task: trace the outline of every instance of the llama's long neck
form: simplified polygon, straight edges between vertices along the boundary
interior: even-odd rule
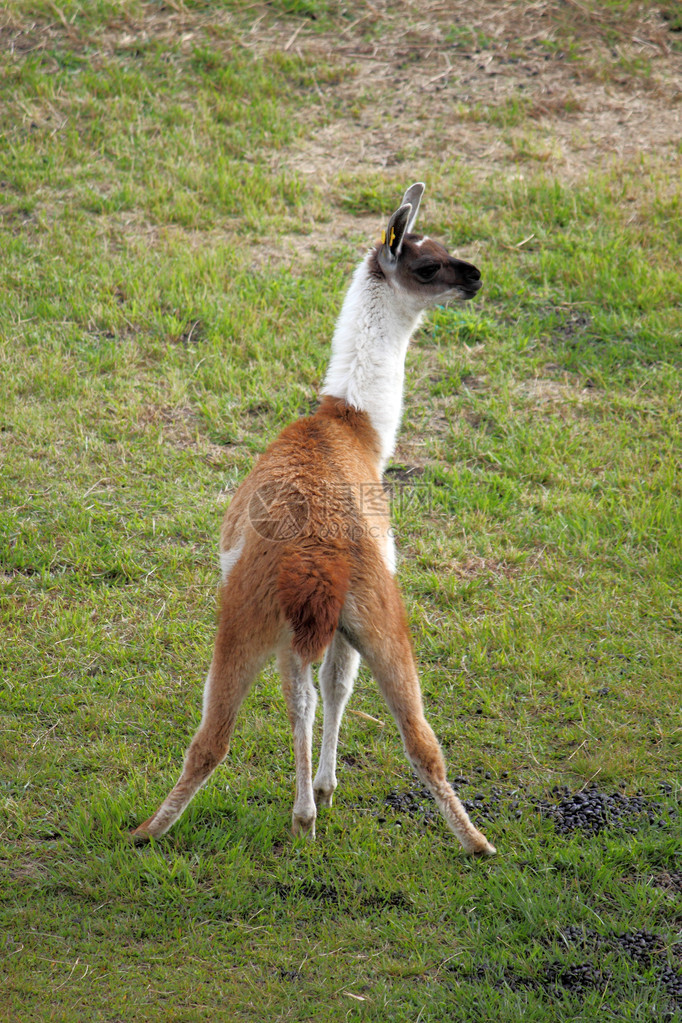
[[[323,393],[340,399],[368,415],[381,443],[380,471],[394,450],[401,418],[405,357],[410,338],[421,318],[421,312],[415,310],[413,302],[384,280],[372,274],[370,270],[371,252],[356,270],[339,315],[332,343],[332,354],[323,387]]]

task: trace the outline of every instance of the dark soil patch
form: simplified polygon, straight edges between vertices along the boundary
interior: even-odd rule
[[[633,834],[646,824],[666,829],[678,818],[678,804],[673,800],[663,801],[640,792],[630,796],[621,791],[603,792],[594,783],[588,788],[572,792],[568,786],[554,786],[548,798],[538,798],[526,793],[523,787],[504,788],[497,784],[487,785],[491,778],[490,772],[482,772],[476,780],[460,775],[450,781],[468,813],[476,820],[490,823],[499,820],[519,819],[531,812],[551,821],[559,835],[570,835],[577,831],[592,836],[611,828],[617,828],[627,834]],[[432,796],[427,788],[415,786],[411,789],[394,789],[385,795],[383,807],[375,811],[380,824],[386,823],[390,815],[393,825],[401,826],[400,817],[408,817],[427,827],[440,816]],[[661,789],[671,795],[671,787],[666,784]]]
[[[658,887],[663,888],[669,891],[677,891],[682,892],[682,870],[675,872],[663,872],[652,879],[653,883]]]
[[[423,476],[425,470],[423,466],[416,466],[394,465],[386,468],[384,472],[384,477],[389,486],[392,481],[404,482],[408,482]]]
[[[301,979],[301,975],[299,971],[280,968],[277,972],[280,978],[284,981],[291,983],[297,982]]]
[[[561,325],[558,330],[558,333],[567,339],[584,336],[591,327],[591,318],[582,313],[571,311],[563,316]]]
[[[302,898],[332,906],[338,906],[352,901],[349,893],[334,886],[322,883],[310,883],[306,882],[301,884],[287,884],[279,883],[275,885],[274,890],[279,897],[286,901],[293,899],[297,901]],[[360,900],[360,904],[363,909],[395,909],[408,910],[412,909],[412,903],[404,893],[399,891],[389,892],[382,892],[377,889],[363,894]]]
[[[202,318],[191,320],[178,339],[185,347],[195,346],[206,339],[206,326]]]
[[[617,827],[627,833],[635,833],[644,822],[666,828],[666,809],[661,802],[641,793],[630,797],[619,791],[610,794],[600,791],[595,784],[587,789],[572,793],[568,787],[554,787],[553,792],[554,800],[536,800],[535,806],[542,816],[553,821],[556,831],[560,834],[570,834],[578,829],[589,835],[595,835],[608,828]],[[677,809],[673,808],[672,815],[677,816]]]
[[[665,939],[661,935],[645,930],[628,931],[618,934],[601,935],[588,929],[569,924],[561,933],[567,944],[577,946],[589,954],[593,954],[600,950],[624,953],[644,969],[653,971],[657,980],[676,1005],[682,1005],[682,971],[679,967],[679,945],[668,950]],[[676,959],[677,963],[670,960]]]
[[[542,991],[553,996],[562,991],[573,994],[583,994],[590,989],[603,989],[610,979],[610,972],[602,971],[594,962],[587,961],[581,964],[569,964],[553,961],[546,964],[533,976],[516,971],[510,967],[496,972],[492,966],[485,964],[468,973],[459,974],[459,979],[477,983],[486,982],[498,990],[507,989],[514,991],[533,989]],[[453,965],[452,972],[458,972],[459,968]]]
[[[522,968],[520,962],[518,969],[512,967],[500,968],[486,962],[467,972],[461,972],[461,967],[454,964],[445,968],[451,973],[457,974],[458,981],[480,983],[485,981],[497,989],[525,990],[534,989],[554,997],[562,993],[581,995],[591,989],[605,990],[614,976],[606,964],[602,965],[599,960],[610,953],[623,953],[649,973],[653,973],[674,1007],[671,1012],[662,1011],[660,1019],[672,1019],[676,1010],[682,1003],[682,972],[669,957],[663,936],[642,930],[602,935],[575,925],[569,925],[560,933],[567,946],[581,949],[582,962],[568,963],[553,959],[542,964],[532,974]]]
[[[611,975],[599,969],[595,963],[588,961],[578,964],[569,965],[557,961],[548,964],[535,980],[533,985],[547,992],[553,992],[560,988],[570,993],[581,994],[590,989],[604,988]]]

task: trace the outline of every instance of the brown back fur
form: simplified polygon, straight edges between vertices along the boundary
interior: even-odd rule
[[[338,399],[324,397],[317,412],[288,426],[261,456],[248,477],[243,481],[226,513],[221,534],[221,550],[227,550],[245,536],[244,553],[230,576],[222,599],[257,603],[262,611],[279,618],[279,627],[289,626],[293,634],[293,647],[305,663],[320,657],[334,635],[349,587],[366,576],[377,556],[376,542],[385,538],[389,526],[388,509],[377,468],[379,441],[367,416]]]

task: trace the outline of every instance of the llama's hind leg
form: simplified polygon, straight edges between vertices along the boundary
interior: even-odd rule
[[[337,785],[336,774],[336,764],[338,740],[343,713],[351,693],[360,662],[360,656],[338,631],[325,655],[319,674],[319,680],[324,712],[323,732],[320,759],[313,786],[315,799],[318,806],[328,807],[332,805],[333,794]]]
[[[278,665],[293,737],[296,779],[296,793],[292,816],[292,831],[294,835],[308,835],[315,838],[316,809],[312,783],[312,737],[317,695],[312,679],[312,669],[288,646],[279,649]]]
[[[270,652],[271,646],[261,634],[256,642],[252,633],[245,641],[245,630],[233,610],[223,608],[211,664],[204,690],[202,720],[186,754],[182,773],[178,781],[156,812],[132,832],[132,837],[139,842],[164,834],[180,816],[192,798],[226,756],[240,706],[255,676]]]
[[[354,613],[346,628],[348,637],[360,652],[376,678],[400,731],[407,756],[419,778],[432,793],[447,823],[467,852],[492,856],[496,850],[470,820],[462,804],[447,781],[445,762],[438,742],[424,715],[420,688],[402,601],[393,579],[386,573],[381,576],[380,584],[371,592],[359,595],[355,602]]]

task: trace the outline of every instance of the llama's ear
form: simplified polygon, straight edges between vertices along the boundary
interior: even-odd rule
[[[414,226],[419,210],[421,200],[425,190],[425,185],[420,182],[416,182],[409,187],[405,193],[402,202],[403,205],[409,203],[412,207],[412,212],[407,224],[406,231],[409,233],[413,231]]]
[[[386,230],[382,232],[382,243],[379,255],[380,264],[385,267],[392,267],[397,262],[412,213],[412,205],[407,203],[400,206],[390,217]]]

